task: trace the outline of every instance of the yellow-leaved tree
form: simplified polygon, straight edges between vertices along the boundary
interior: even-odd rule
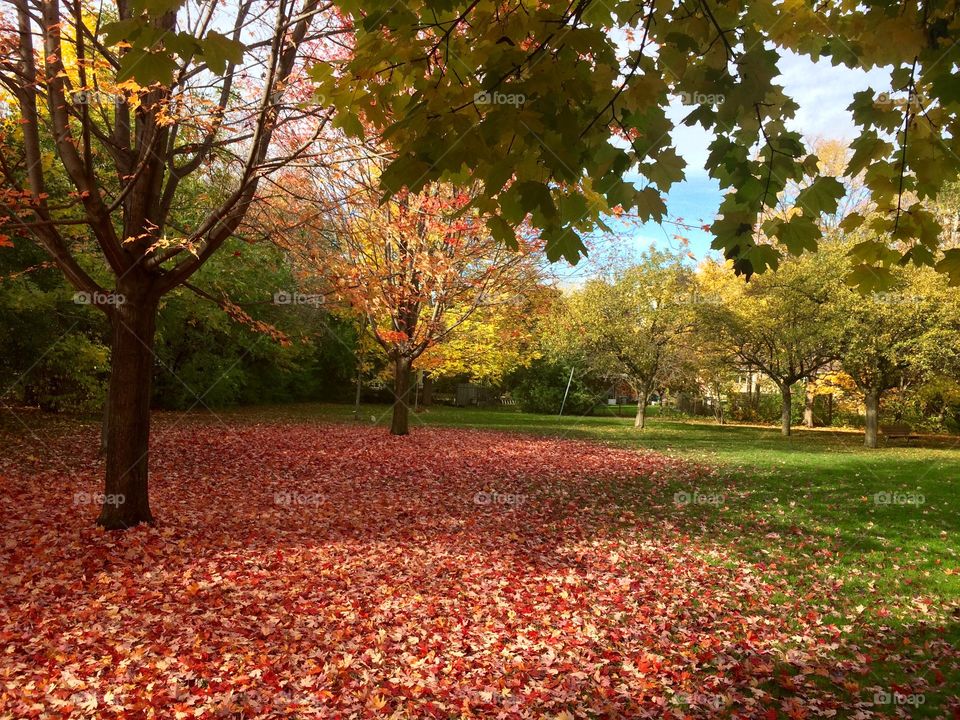
[[[557,290],[539,283],[535,275],[527,278],[522,287],[511,285],[502,286],[488,295],[487,302],[464,321],[455,333],[426,351],[417,365],[435,378],[466,377],[473,381],[488,384],[497,384],[515,369],[528,366],[543,354],[537,335],[537,324],[556,300]]]

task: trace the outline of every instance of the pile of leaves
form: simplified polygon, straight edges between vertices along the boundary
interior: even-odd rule
[[[0,461],[0,717],[462,718],[750,718],[867,717],[915,711],[905,700],[945,682],[934,666],[911,668],[916,685],[891,687],[882,674],[889,663],[910,663],[902,636],[858,646],[863,628],[838,627],[827,619],[835,581],[807,579],[803,590],[775,564],[761,566],[661,515],[623,505],[624,492],[661,506],[678,481],[694,489],[712,470],[659,455],[566,440],[462,430],[418,428],[401,439],[368,425],[238,424],[164,417],[154,432],[151,499],[157,525],[111,534],[94,527],[101,468],[95,426],[21,433],[9,438]],[[932,639],[922,656],[956,664],[956,647]],[[876,693],[901,693],[899,706]]]

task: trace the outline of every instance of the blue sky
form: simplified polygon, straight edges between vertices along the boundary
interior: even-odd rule
[[[798,102],[800,109],[790,126],[808,138],[832,138],[851,140],[855,134],[855,127],[846,108],[851,102],[853,94],[868,87],[880,91],[890,88],[888,71],[879,69],[868,72],[833,66],[827,61],[815,63],[806,58],[791,54],[782,58],[778,65],[781,75],[778,81],[784,86],[787,94]],[[703,168],[711,137],[700,128],[679,127],[675,135],[675,144],[679,153],[687,161],[686,180],[675,185],[667,197],[668,215],[673,219],[682,218],[689,224],[699,226],[712,221],[723,196],[716,182],[708,178]],[[659,247],[669,246],[677,228],[668,224],[647,223],[630,240],[638,251],[654,244]],[[698,258],[708,254],[711,239],[709,233],[701,230],[681,230],[690,241],[690,249]],[[678,104],[670,109],[675,122],[690,110]]]

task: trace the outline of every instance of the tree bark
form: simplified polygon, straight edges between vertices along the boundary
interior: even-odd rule
[[[158,307],[158,301],[121,292],[125,301],[115,306],[111,316],[112,331],[111,370],[107,403],[106,439],[106,471],[103,504],[97,523],[107,529],[124,529],[153,521],[148,497],[148,463],[151,391],[154,355],[153,350]]]
[[[807,382],[805,387],[804,408],[803,423],[805,427],[811,428],[815,427],[815,419],[814,415],[815,401],[815,395],[812,383]]]
[[[721,396],[721,389],[719,385],[714,385],[713,392],[715,399],[714,410],[714,414],[716,422],[721,425],[725,424],[725,420]]]
[[[781,432],[783,436],[791,436],[791,427],[792,397],[790,384],[784,383],[781,387],[782,404],[781,421]]]
[[[362,389],[363,367],[365,357],[365,353],[363,347],[363,335],[366,328],[366,317],[364,317],[363,325],[357,339],[357,345],[358,353],[356,356],[357,360],[355,390],[354,407],[354,419],[359,419],[360,408]]]
[[[635,418],[634,427],[638,429],[645,429],[645,414],[649,396],[651,394],[646,390],[642,390],[639,395],[637,405],[637,410]]]
[[[433,402],[432,398],[433,390],[433,381],[430,375],[426,374],[424,377],[421,398],[421,405],[425,407],[431,406]]]
[[[866,389],[864,396],[865,410],[865,432],[864,445],[868,448],[876,448],[878,444],[878,429],[879,405],[880,393],[878,389]]]
[[[354,408],[353,412],[355,420],[359,417],[362,386],[362,375],[359,363],[356,378],[355,387]]]
[[[409,408],[408,404],[411,385],[410,381],[411,359],[402,357],[395,360],[394,402],[390,434],[397,435],[409,435]]]
[[[109,418],[110,406],[108,398],[105,398],[102,411],[100,444],[99,455],[102,458],[106,456],[107,450],[107,429],[109,425]]]

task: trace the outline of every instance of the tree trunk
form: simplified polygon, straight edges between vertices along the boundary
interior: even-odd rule
[[[815,427],[815,419],[814,415],[815,401],[815,396],[813,384],[807,381],[805,388],[804,408],[803,423],[805,427],[811,428]]]
[[[357,339],[357,347],[358,353],[356,357],[357,362],[354,407],[354,419],[359,419],[362,389],[363,367],[365,359],[365,355],[363,341],[367,323],[367,319],[365,315]]]
[[[721,387],[718,385],[714,385],[713,392],[715,399],[714,410],[714,414],[716,422],[721,425],[725,424],[725,421],[721,396]]]
[[[645,413],[649,396],[649,392],[645,390],[642,390],[638,398],[634,427],[641,430],[645,428]]]
[[[102,458],[106,456],[107,450],[107,429],[109,425],[109,414],[110,406],[108,398],[105,398],[102,411],[100,445],[99,456]]]
[[[140,298],[124,293],[124,302],[115,306],[112,315],[111,371],[107,403],[106,438],[106,473],[103,503],[97,523],[107,529],[124,529],[153,521],[148,498],[148,463],[151,389],[154,357],[153,349],[158,307],[157,300]]]
[[[358,369],[356,378],[355,387],[354,407],[353,414],[355,419],[359,418],[360,409],[362,386],[362,375],[358,364]]]
[[[781,387],[782,404],[781,421],[781,430],[783,436],[791,436],[791,424],[792,402],[791,389],[790,384],[784,383]]]
[[[876,448],[878,444],[878,415],[880,392],[876,389],[867,389],[864,396],[865,410],[865,434],[864,445],[868,448]]]
[[[411,385],[410,381],[411,367],[411,359],[402,357],[395,360],[394,402],[390,434],[397,435],[405,435],[409,433],[409,408],[408,404]]]
[[[426,374],[424,377],[421,398],[421,406],[427,407],[432,405],[433,381],[430,375]]]

